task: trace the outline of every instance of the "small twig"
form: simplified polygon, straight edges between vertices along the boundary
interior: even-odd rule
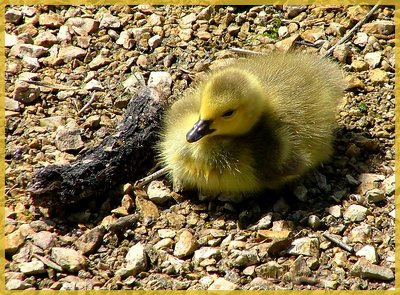
[[[265,53],[253,51],[252,50],[248,50],[240,48],[230,48],[231,51],[238,53],[252,55],[265,55]]]
[[[342,241],[329,234],[325,232],[321,235],[323,236],[329,240],[336,244],[345,250],[351,253],[353,252],[353,248]]]
[[[166,174],[167,174],[168,170],[167,168],[163,168],[155,172],[150,175],[139,180],[134,183],[134,187],[136,188],[140,188],[152,181]]]
[[[85,111],[97,98],[96,93],[92,93],[91,99],[78,111],[78,115],[79,115]]]
[[[330,49],[326,51],[323,57],[327,57],[332,54],[336,47],[337,47],[348,40],[372,15],[379,7],[381,5],[376,4],[367,14],[364,18],[359,21],[349,32],[332,47]]]
[[[18,184],[14,184],[11,188],[9,188],[5,191],[5,195],[8,195],[11,191],[12,190],[18,186]]]

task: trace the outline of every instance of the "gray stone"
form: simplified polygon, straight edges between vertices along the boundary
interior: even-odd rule
[[[54,245],[55,241],[55,235],[52,233],[48,231],[39,231],[41,232],[34,233],[32,236],[32,238],[33,244],[45,250],[50,248]]]
[[[64,269],[68,271],[68,272],[75,273],[82,269],[86,266],[86,258],[81,254],[75,250],[74,249],[57,247],[53,247],[51,250],[51,258],[59,265]]]
[[[125,258],[126,262],[126,269],[128,274],[131,275],[135,275],[143,271],[146,271],[148,267],[148,263],[147,259],[148,259],[144,248],[142,244],[140,242],[130,248]]]
[[[351,205],[350,205],[344,213],[343,215],[345,219],[350,221],[355,222],[361,221],[365,219],[367,215],[368,210],[367,208],[360,205],[353,204]]]
[[[327,210],[328,213],[337,218],[339,218],[342,216],[341,207],[339,205],[336,205],[329,207]]]
[[[46,273],[46,269],[44,263],[40,261],[36,260],[32,260],[34,261],[21,263],[18,266],[20,271],[24,274],[27,275],[34,275],[39,274]]]
[[[181,258],[186,257],[192,254],[198,247],[199,246],[195,238],[189,230],[183,230],[179,237],[174,249],[174,256]]]
[[[39,58],[43,56],[48,53],[48,49],[46,47],[35,45],[30,44],[16,43],[10,50],[10,56],[17,56],[21,58],[25,56],[37,58]]]
[[[302,237],[304,238],[299,238],[293,241],[289,247],[288,250],[288,254],[293,255],[301,255],[318,257],[319,255],[319,242],[318,238]]]
[[[171,199],[171,190],[161,181],[159,181],[155,180],[150,183],[147,189],[147,194],[150,200],[154,202],[154,203],[161,204]]]
[[[153,50],[159,46],[160,46],[162,41],[162,37],[158,35],[156,35],[154,36],[149,39],[148,38],[148,43],[149,47]]]
[[[378,263],[378,255],[376,249],[371,245],[366,245],[358,251],[356,252],[356,256],[360,257],[364,257],[369,261],[374,264]]]
[[[379,189],[372,189],[366,192],[366,198],[368,202],[375,203],[382,201],[385,199],[385,193],[383,190]]]
[[[158,90],[167,96],[169,96],[171,92],[172,79],[171,75],[167,72],[162,71],[158,71],[156,72],[151,72],[148,81],[148,87],[154,88]]]
[[[100,225],[90,230],[80,237],[78,239],[75,243],[75,246],[85,255],[95,252],[101,245],[103,241],[103,238],[106,232],[106,231],[104,227]]]
[[[363,279],[372,279],[382,281],[390,281],[394,279],[394,275],[391,269],[386,267],[375,265],[370,262],[366,259],[364,258],[360,258],[360,259],[352,268],[350,272],[353,276],[355,276],[359,277]]]
[[[204,259],[215,258],[219,257],[221,254],[221,253],[219,248],[211,247],[202,247],[194,252],[194,255],[193,260],[198,263],[204,260]]]
[[[75,151],[82,149],[84,145],[84,143],[81,138],[81,130],[77,128],[67,128],[63,126],[59,126],[57,129],[55,141],[56,148],[62,151],[68,152]]]

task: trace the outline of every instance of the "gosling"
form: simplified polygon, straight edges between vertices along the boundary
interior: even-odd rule
[[[342,97],[345,86],[341,72],[335,64],[316,56],[294,53],[286,54],[272,53],[265,56],[235,60],[208,74],[206,78],[189,89],[183,97],[174,103],[165,116],[164,126],[158,148],[161,162],[167,169],[174,183],[185,189],[198,190],[202,195],[217,196],[221,194],[240,198],[256,194],[266,189],[276,189],[288,182],[299,177],[331,157],[337,102]]]

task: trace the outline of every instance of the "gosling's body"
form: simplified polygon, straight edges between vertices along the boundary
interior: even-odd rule
[[[335,124],[335,112],[338,99],[342,97],[344,85],[341,72],[334,64],[315,56],[292,54],[271,54],[266,56],[241,60],[228,64],[209,74],[207,78],[186,92],[185,96],[176,102],[166,114],[165,124],[159,148],[161,161],[168,169],[173,181],[188,189],[196,189],[206,195],[230,194],[243,195],[255,193],[267,188],[276,188],[328,159],[332,152],[333,131]]]

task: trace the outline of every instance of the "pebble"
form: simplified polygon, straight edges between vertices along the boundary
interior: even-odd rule
[[[106,65],[107,65],[113,61],[109,58],[105,57],[101,54],[98,54],[89,64],[89,68],[92,70],[96,70]]]
[[[191,40],[192,40],[193,32],[194,31],[190,28],[186,28],[188,29],[183,29],[179,30],[179,31],[178,35],[181,40],[187,42]]]
[[[18,229],[13,232],[5,236],[5,252],[7,255],[11,255],[15,254],[20,247],[24,244],[25,240],[25,238],[19,229]]]
[[[105,227],[100,225],[90,230],[81,236],[75,241],[75,245],[79,251],[80,250],[84,255],[90,254],[94,252],[100,247],[103,242],[103,238],[106,232]]]
[[[86,56],[86,50],[83,49],[75,46],[68,46],[64,47],[61,47],[58,53],[58,58],[62,60],[67,63],[75,59],[80,59]]]
[[[386,195],[390,196],[394,194],[395,190],[395,174],[394,174],[392,175],[391,175],[382,182],[382,187]]]
[[[197,17],[197,15],[195,13],[191,13],[181,18],[179,22],[179,26],[182,28],[184,28],[191,27],[192,23],[196,21]]]
[[[148,39],[148,43],[149,47],[153,50],[161,45],[162,39],[162,37],[158,35],[156,35]]]
[[[274,279],[281,278],[283,274],[283,266],[278,263],[275,261],[270,261],[266,263],[261,265],[260,265],[255,268],[256,275],[261,278],[264,279]]]
[[[372,189],[366,192],[366,198],[368,202],[375,203],[382,201],[385,199],[385,193],[383,190],[379,189]]]
[[[317,41],[317,40],[324,39],[326,38],[324,29],[319,27],[314,27],[314,28],[306,30],[300,35],[302,39],[308,42],[313,43]]]
[[[30,262],[25,262],[21,263],[18,265],[19,269],[23,274],[28,275],[34,275],[46,273],[46,269],[44,263],[40,261],[36,260],[34,260]]]
[[[348,236],[349,242],[356,243],[365,243],[370,242],[372,233],[371,226],[369,225],[361,225],[356,227],[351,230]]]
[[[337,205],[336,205],[329,207],[327,210],[328,213],[337,218],[340,218],[342,215],[341,206]]]
[[[377,20],[377,21],[364,24],[362,27],[363,31],[369,34],[377,34],[388,35],[393,34],[395,29],[395,25],[393,21],[387,20]]]
[[[362,221],[366,218],[368,210],[367,208],[360,205],[355,204],[351,204],[344,213],[343,215],[345,219],[353,222],[357,222]]]
[[[77,128],[71,127],[58,126],[57,131],[56,130],[55,144],[58,150],[65,152],[72,152],[77,151],[83,148],[84,147],[84,143],[81,138],[81,130]]]
[[[210,286],[208,289],[209,290],[234,290],[238,288],[237,284],[231,282],[223,278],[217,278]]]
[[[79,270],[83,269],[86,265],[86,258],[81,254],[75,250],[74,249],[58,247],[53,247],[51,250],[51,257],[54,261],[56,263],[69,272],[73,273],[77,273]]]
[[[63,22],[64,21],[62,16],[58,14],[53,13],[49,13],[49,14],[44,13],[39,15],[39,25],[47,27],[51,29],[55,29],[60,28]]]
[[[101,91],[105,89],[101,82],[95,79],[91,79],[84,87],[84,89],[88,91]]]
[[[31,238],[32,238],[32,240],[33,244],[39,247],[44,250],[51,248],[55,243],[55,235],[52,233],[48,231],[39,231],[41,232],[34,233]]]
[[[50,116],[52,117],[48,117],[40,119],[39,118],[39,123],[41,127],[50,127],[55,129],[56,128],[60,126],[64,126],[66,123],[66,118],[63,116]]]
[[[381,61],[382,57],[382,56],[381,52],[368,52],[370,53],[366,53],[364,59],[365,62],[368,63],[369,67],[370,68],[372,69],[378,67]]]
[[[355,44],[363,48],[364,47],[365,47],[368,42],[369,35],[364,32],[358,32],[356,35],[356,37],[353,42]]]
[[[308,194],[308,192],[307,188],[303,185],[299,185],[294,189],[293,193],[300,201],[305,202],[308,200],[307,192]]]
[[[375,265],[370,262],[365,258],[360,258],[350,271],[351,274],[355,276],[359,277],[363,279],[370,279],[382,281],[390,281],[394,279],[394,275],[391,269],[386,267]]]
[[[143,271],[146,271],[148,267],[148,259],[144,248],[142,244],[140,242],[135,245],[131,247],[128,251],[127,255],[125,257],[127,274],[130,275],[135,275]]]
[[[295,41],[299,38],[300,35],[298,33],[294,33],[293,35],[289,37],[277,42],[275,45],[277,49],[283,52],[287,52],[292,49],[293,49]]]
[[[389,78],[387,72],[383,70],[379,69],[374,69],[370,71],[369,76],[373,85],[377,85],[382,84],[389,81]]]
[[[158,208],[152,201],[144,199],[142,196],[138,195],[135,200],[136,206],[140,211],[143,217],[143,219],[144,225],[148,225],[154,222],[159,216],[159,212]]]
[[[205,259],[216,258],[220,256],[221,254],[220,249],[215,247],[202,247],[194,252],[193,260],[195,263],[199,263]]]
[[[358,251],[356,252],[356,256],[360,257],[364,257],[369,261],[374,264],[377,264],[378,262],[378,255],[374,246],[370,245],[366,245]]]
[[[358,88],[362,89],[365,88],[365,85],[362,80],[361,80],[356,76],[350,74],[345,77],[345,79],[347,83],[347,88],[345,89],[353,89]]]
[[[49,50],[45,47],[31,44],[27,44],[17,43],[10,50],[10,56],[17,56],[21,58],[25,57],[26,56],[30,57],[39,58],[47,54]]]
[[[154,88],[158,90],[166,96],[168,97],[171,94],[172,78],[170,73],[163,71],[154,71],[156,72],[151,72],[148,81],[148,87]]]
[[[69,31],[69,30],[68,26],[64,25],[62,25],[59,29],[57,35],[57,40],[61,41],[59,42],[64,42],[66,44],[70,43],[70,42],[72,39],[72,37]]]
[[[14,9],[7,9],[5,13],[5,19],[6,23],[10,23],[17,24],[21,22],[23,18],[23,14],[21,11]]]
[[[28,289],[32,287],[32,284],[24,282],[24,281],[16,279],[9,279],[5,285],[6,290],[24,290]]]
[[[303,237],[304,238],[299,238],[293,241],[289,247],[288,250],[288,254],[293,255],[297,255],[314,256],[318,257],[319,255],[319,241],[317,238]]]
[[[347,44],[341,44],[334,49],[333,53],[333,57],[334,57],[341,63],[345,64],[347,60],[347,58],[350,53],[350,46]]]
[[[174,256],[175,256],[179,258],[183,258],[188,256],[194,253],[195,249],[196,251],[198,247],[199,246],[195,238],[189,230],[183,230],[178,239],[174,249]]]
[[[171,193],[172,193],[170,189],[161,181],[159,181],[155,180],[150,183],[147,189],[147,194],[150,200],[157,204],[161,204],[164,203],[172,198]]]
[[[37,35],[34,40],[34,45],[46,47],[48,48],[57,43],[58,41],[57,37],[53,34],[49,32],[45,31],[46,32],[42,32]]]
[[[260,260],[255,249],[251,249],[253,250],[235,250],[231,252],[234,253],[236,252],[238,254],[234,260],[232,261],[232,265],[236,267],[246,267],[252,265],[257,264]]]
[[[19,101],[5,97],[5,108],[6,110],[15,111],[17,112],[20,111],[20,105]]]
[[[12,47],[19,42],[18,36],[6,33],[5,34],[5,46],[6,48],[10,48]]]
[[[318,216],[311,214],[308,218],[308,224],[313,230],[317,230],[320,227],[321,223],[320,218]]]
[[[369,64],[363,61],[356,60],[351,63],[351,67],[352,67],[354,71],[359,72],[368,70],[369,66],[367,65]]]
[[[120,45],[124,48],[127,49],[131,49],[135,46],[136,42],[133,38],[131,38],[130,32],[126,31],[122,31],[119,37],[116,42],[116,44]]]
[[[121,22],[119,18],[109,13],[104,13],[101,18],[99,26],[100,29],[119,29],[121,26]]]
[[[158,250],[163,249],[168,249],[172,248],[173,244],[174,244],[174,240],[170,238],[165,238],[156,243],[153,247]]]
[[[96,31],[99,27],[99,21],[95,20],[91,18],[74,17],[70,17],[64,24],[70,27],[71,27],[73,31],[79,35],[84,36],[88,35]]]
[[[36,70],[40,68],[40,64],[38,59],[36,58],[31,57],[27,56],[24,56],[22,60],[24,64],[27,69],[36,71]]]

